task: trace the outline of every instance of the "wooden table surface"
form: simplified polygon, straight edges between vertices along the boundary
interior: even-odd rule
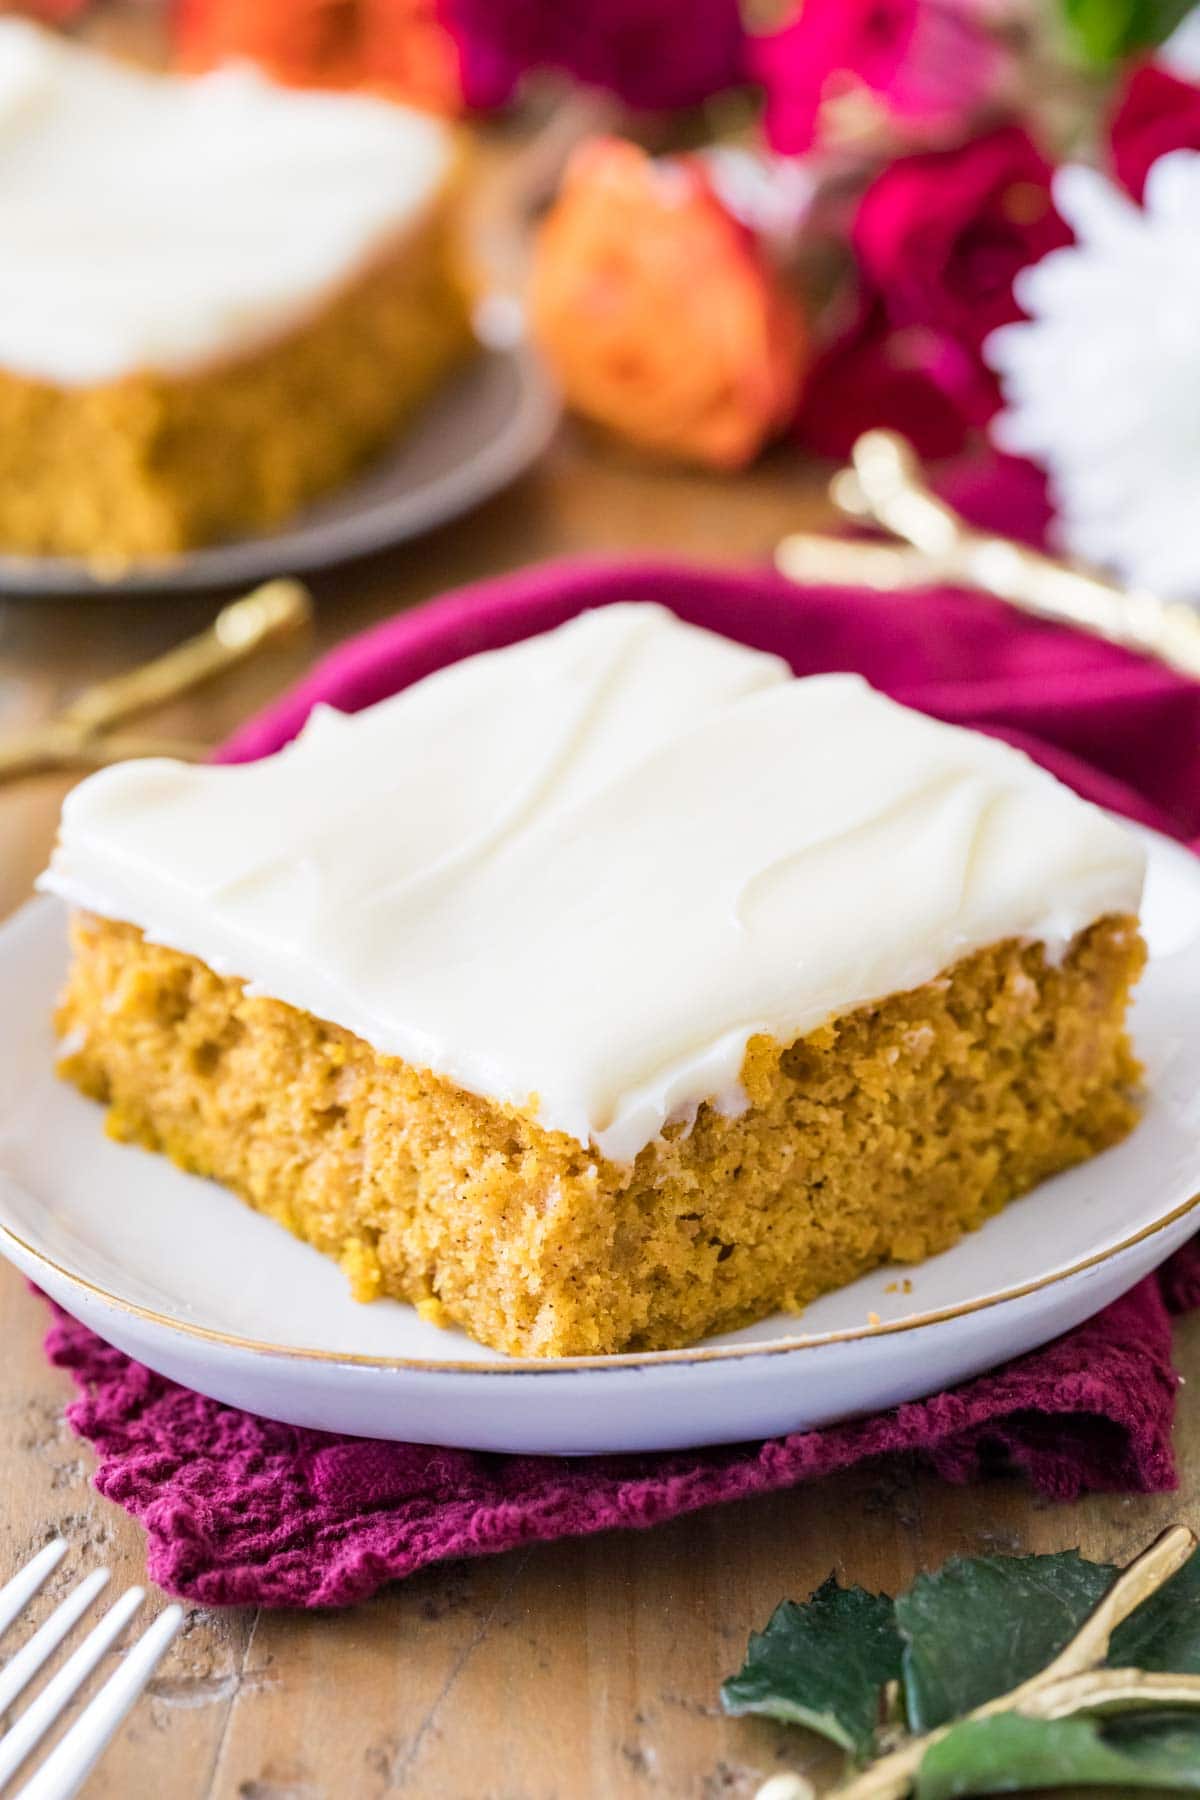
[[[1095,1497],[1073,1507],[1047,1506],[1014,1479],[956,1490],[907,1466],[884,1463],[805,1489],[717,1509],[644,1533],[617,1533],[428,1570],[363,1606],[336,1615],[194,1609],[149,1691],[84,1791],[93,1800],[362,1800],[399,1793],[449,1800],[712,1800],[750,1795],[771,1772],[797,1766],[823,1784],[838,1762],[802,1732],[721,1717],[717,1690],[780,1597],[803,1597],[829,1573],[891,1593],[953,1552],[1050,1550],[1079,1544],[1086,1555],[1124,1561],[1173,1518],[1200,1523],[1200,1429],[1185,1390],[1177,1432],[1182,1487],[1166,1498]],[[480,510],[419,543],[318,578],[316,641],[279,651],[156,718],[164,733],[215,742],[302,672],[314,654],[381,618],[455,585],[557,554],[646,550],[710,563],[760,561],[787,529],[830,522],[822,475],[784,450],[736,481],[648,468],[567,428],[535,472]],[[90,1488],[93,1458],[62,1420],[72,1385],[41,1354],[46,1312],[16,1272],[0,1262],[0,1581],[57,1532],[70,1539],[71,1554],[28,1617],[27,1636],[77,1572],[106,1561],[119,1588],[145,1578],[141,1530]],[[0,735],[47,715],[89,681],[141,662],[209,622],[217,598],[7,602],[0,596]],[[46,777],[0,791],[0,918],[22,902],[49,852],[66,781]],[[160,28],[149,11],[109,0],[90,28],[99,39],[153,58]],[[1177,1329],[1180,1371],[1200,1383],[1200,1317]]]
[[[781,1596],[803,1597],[829,1573],[891,1592],[954,1552],[1048,1550],[1079,1544],[1087,1555],[1123,1561],[1172,1518],[1199,1520],[1200,1432],[1185,1387],[1177,1438],[1183,1476],[1180,1492],[1160,1499],[1097,1497],[1068,1508],[1041,1503],[1016,1479],[956,1490],[909,1468],[885,1463],[804,1490],[725,1507],[645,1533],[618,1533],[434,1569],[347,1613],[310,1615],[197,1609],[127,1728],[85,1790],[95,1800],[124,1800],[152,1793],[179,1800],[361,1800],[395,1793],[480,1800],[750,1796],[765,1775],[791,1764],[825,1777],[834,1765],[805,1734],[720,1716],[717,1688]],[[215,741],[299,673],[315,650],[456,583],[567,551],[649,550],[724,563],[760,559],[787,528],[827,519],[821,476],[784,452],[735,482],[647,469],[566,430],[536,473],[483,509],[420,543],[319,579],[317,643],[271,655],[160,717],[164,730]],[[46,1365],[40,1347],[46,1315],[14,1270],[0,1266],[0,1471],[0,1579],[58,1531],[73,1545],[56,1590],[81,1566],[110,1562],[119,1585],[144,1577],[140,1529],[91,1490],[92,1456],[62,1422],[70,1381]],[[215,600],[167,599],[0,603],[0,733],[46,713],[91,679],[142,660],[208,621]],[[0,791],[0,915],[22,902],[50,847],[64,782],[48,778]],[[1200,1318],[1178,1327],[1179,1367],[1200,1382]]]

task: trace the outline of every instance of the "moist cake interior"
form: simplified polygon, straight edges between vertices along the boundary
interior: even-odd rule
[[[1107,919],[1083,933],[1056,967],[1039,947],[1008,942],[976,954],[921,988],[854,1011],[787,1046],[752,1039],[742,1073],[751,1108],[731,1119],[702,1104],[692,1130],[671,1126],[628,1167],[593,1157],[572,1139],[374,1050],[352,1034],[218,976],[196,959],[145,942],[135,928],[81,917],[74,928],[75,959],[58,1026],[72,1045],[63,1074],[108,1108],[108,1131],[219,1181],[342,1264],[359,1300],[392,1295],[502,1351],[539,1357],[669,1348],[802,1304],[886,1262],[915,1262],[952,1244],[1015,1196],[1120,1140],[1136,1122],[1138,1069],[1124,1027],[1125,1004],[1144,957],[1135,919]]]

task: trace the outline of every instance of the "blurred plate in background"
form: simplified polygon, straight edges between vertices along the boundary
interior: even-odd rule
[[[559,400],[532,350],[519,344],[482,349],[476,359],[432,398],[391,449],[384,452],[362,474],[275,531],[218,543],[168,560],[137,563],[112,579],[101,579],[80,560],[0,554],[0,595],[111,595],[225,587],[323,567],[407,541],[466,512],[519,477],[543,452],[559,419]]]

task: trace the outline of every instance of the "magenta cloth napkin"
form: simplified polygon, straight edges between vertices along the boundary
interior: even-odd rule
[[[98,1452],[97,1488],[144,1523],[150,1574],[168,1590],[204,1604],[343,1605],[429,1563],[617,1527],[644,1527],[697,1508],[787,1487],[886,1454],[918,1455],[949,1480],[964,1482],[997,1465],[1016,1466],[1045,1494],[1068,1500],[1089,1489],[1166,1490],[1176,1481],[1170,1436],[1177,1380],[1172,1367],[1169,1312],[1200,1304],[1200,1253],[1189,1247],[1164,1271],[1061,1340],[952,1391],[867,1420],[763,1443],[683,1453],[575,1460],[492,1455],[332,1436],[272,1423],[185,1391],[133,1363],[61,1312],[47,1339],[50,1357],[73,1373],[81,1391],[67,1417]],[[227,760],[253,759],[286,743],[318,700],[353,711],[459,658],[549,628],[585,608],[617,600],[661,600],[686,619],[785,655],[799,672],[855,668],[899,699],[946,719],[979,726],[1021,745],[1086,795],[1194,844],[1200,836],[1200,688],[1113,648],[1017,616],[998,605],[950,593],[898,598],[795,588],[769,573],[712,573],[664,563],[573,563],[547,566],[473,587],[394,619],[336,650],[299,687],[238,733],[223,753]]]

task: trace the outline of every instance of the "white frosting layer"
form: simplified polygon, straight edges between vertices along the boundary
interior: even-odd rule
[[[303,319],[429,203],[448,171],[453,149],[446,126],[422,113],[365,97],[284,90],[242,66],[190,80],[146,73],[10,17],[0,24],[0,367],[65,384],[99,383],[141,369],[184,371],[267,340]]]
[[[95,774],[70,793],[45,888],[150,935],[480,1094],[536,1110],[541,1121],[624,1161],[704,1099],[735,1111],[746,1041],[760,1031],[786,1042],[840,1011],[928,981],[963,954],[1010,936],[1047,942],[1054,952],[1103,913],[1138,909],[1144,856],[1132,835],[1004,744],[906,711],[848,673],[794,680],[783,662],[684,625],[660,607],[625,605],[587,613],[555,632],[461,662],[355,717],[320,708],[295,744],[256,765],[198,768],[163,760],[125,763]]]

